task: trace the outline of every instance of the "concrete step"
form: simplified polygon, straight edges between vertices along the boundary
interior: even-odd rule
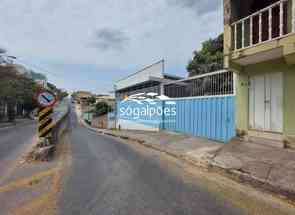
[[[248,137],[249,141],[250,142],[263,145],[273,147],[281,148],[285,148],[285,145],[283,141],[271,139],[259,137],[250,136]]]

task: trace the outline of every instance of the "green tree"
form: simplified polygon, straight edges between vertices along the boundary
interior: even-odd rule
[[[32,70],[31,70],[28,72],[32,79],[35,80],[47,80],[47,78],[44,74],[35,72]]]
[[[95,106],[94,112],[94,116],[100,116],[108,113],[109,112],[113,111],[113,109],[110,105],[105,102],[98,102]]]
[[[53,84],[49,82],[48,81],[47,85],[50,91],[54,93],[59,101],[60,100],[61,100],[69,95],[68,92],[58,88]]]
[[[55,93],[58,92],[58,88],[53,84],[49,82],[47,82],[47,87],[48,87],[50,91],[55,92]]]
[[[33,100],[33,96],[37,91],[37,86],[34,81],[25,74],[18,73],[14,66],[0,66],[0,100],[3,105],[7,104],[8,110],[8,117],[9,121],[13,121],[16,114],[15,110],[15,106],[20,107],[28,113],[36,106]]]
[[[214,39],[210,39],[206,41],[202,44],[202,49],[199,51],[194,51],[194,55],[193,59],[189,62],[187,66],[187,70],[190,76],[200,75],[201,74],[213,72],[219,70],[223,68],[223,33],[216,38]]]
[[[61,93],[59,95],[59,99],[61,100],[69,95],[67,91],[61,91]]]
[[[73,92],[71,95],[72,99],[75,100],[77,99],[78,92]]]
[[[96,98],[93,96],[92,96],[88,98],[87,101],[88,104],[95,104],[96,102]]]

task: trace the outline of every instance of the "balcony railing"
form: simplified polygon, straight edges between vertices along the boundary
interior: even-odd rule
[[[255,13],[236,22],[232,23],[231,28],[232,26],[233,45],[232,43],[233,50],[237,50],[253,46],[260,43],[277,39],[291,33],[295,33],[295,0],[281,0]],[[289,8],[291,4],[293,8]]]

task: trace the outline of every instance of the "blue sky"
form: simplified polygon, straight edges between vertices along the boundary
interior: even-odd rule
[[[223,29],[222,0],[216,0],[74,0],[1,0],[0,9],[1,18],[0,23],[1,30],[0,39],[0,46],[8,50],[10,54],[17,56],[21,62],[31,66],[35,70],[46,74],[49,80],[60,87],[70,90],[75,90],[79,89],[90,90],[95,93],[106,93],[112,90],[113,82],[123,77],[161,59],[166,59],[165,72],[184,76],[186,75],[185,66],[192,57],[193,50],[201,47],[202,41],[219,34]]]

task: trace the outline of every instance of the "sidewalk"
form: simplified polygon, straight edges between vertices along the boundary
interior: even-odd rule
[[[107,130],[96,129],[88,126],[91,129],[101,133],[137,142],[147,147],[152,148],[170,155],[187,161],[193,164],[208,170],[217,171],[241,182],[250,184],[254,186],[280,195],[295,202],[295,151],[271,147],[248,142],[242,142],[238,140],[234,140],[228,144],[224,144],[208,140],[170,132],[127,131]]]

